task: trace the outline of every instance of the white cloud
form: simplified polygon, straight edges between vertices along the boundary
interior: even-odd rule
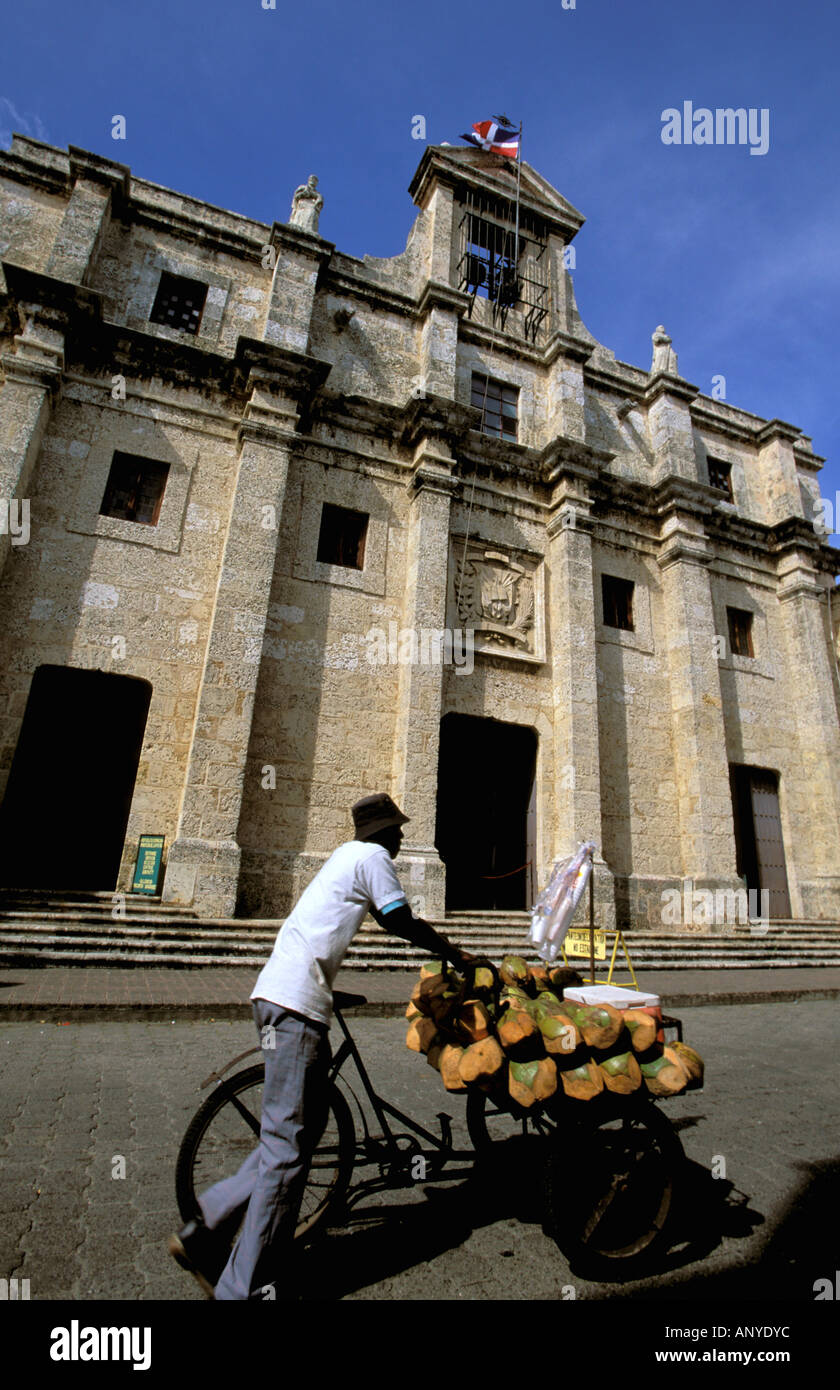
[[[18,111],[14,105],[8,98],[0,96],[0,148],[9,148],[13,133],[20,133],[42,141],[47,141],[47,131],[40,119],[37,115],[29,115]]]

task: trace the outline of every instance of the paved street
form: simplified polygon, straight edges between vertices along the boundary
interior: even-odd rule
[[[579,1279],[541,1228],[537,1175],[528,1153],[480,1185],[463,1163],[448,1180],[370,1194],[352,1208],[346,1229],[330,1231],[309,1250],[302,1273],[304,1297],[330,1300],[511,1299],[606,1298],[765,1299],[812,1301],[814,1280],[832,1276],[838,1264],[837,1121],[840,1082],[829,1041],[836,1036],[837,1003],[820,1002],[684,1008],[685,1038],[707,1058],[707,1089],[666,1103],[690,1160],[691,1188],[677,1246],[660,1274],[644,1282],[593,1284]],[[197,1084],[213,1069],[257,1041],[251,1023],[241,1022],[4,1022],[0,1027],[0,1275],[30,1280],[30,1298],[202,1300],[199,1288],[168,1256],[164,1240],[177,1223],[173,1174],[179,1140],[201,1097]],[[393,1102],[428,1124],[440,1108],[453,1115],[456,1142],[467,1146],[463,1097],[447,1097],[436,1073],[405,1047],[403,1020],[364,1017],[352,1023],[375,1084]]]

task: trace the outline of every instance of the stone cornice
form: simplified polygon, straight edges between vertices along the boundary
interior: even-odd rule
[[[574,532],[583,533],[591,536],[595,529],[595,523],[589,511],[584,507],[579,507],[569,500],[565,500],[554,510],[546,527],[546,533],[549,540],[553,540],[557,535],[566,532]]]
[[[555,329],[548,338],[542,350],[542,358],[545,365],[550,366],[560,356],[583,363],[587,362],[596,348],[596,344],[573,336],[559,329]]]
[[[586,387],[602,389],[631,398],[635,402],[641,402],[645,393],[646,380],[641,372],[639,381],[633,381],[617,370],[613,372],[601,362],[594,363],[590,360],[584,365],[584,383]],[[592,352],[596,349],[597,345],[593,345]]]
[[[802,518],[792,517],[786,519],[770,528],[770,549],[777,564],[786,557],[793,555],[807,556],[807,563],[820,573],[840,574],[840,552],[822,540],[817,534],[812,524]]]
[[[260,412],[253,415],[246,415],[239,424],[237,431],[237,441],[240,447],[243,443],[250,442],[276,447],[286,448],[292,439],[296,438],[296,429],[297,417],[283,412]]]
[[[592,480],[611,462],[615,455],[607,451],[596,449],[582,441],[562,436],[558,436],[541,450],[539,456],[541,469],[546,482],[553,483],[564,476],[580,479]]]
[[[694,401],[699,393],[699,388],[678,377],[668,373],[660,372],[650,378],[642,396],[642,402],[647,406],[651,406],[661,395],[667,395],[683,401],[689,404]]]
[[[459,316],[465,314],[469,308],[470,296],[463,292],[455,289],[450,285],[431,280],[426,282],[421,292],[417,308],[421,316],[427,315],[432,308],[438,308],[453,312]]]
[[[470,431],[478,428],[482,414],[477,407],[461,405],[448,398],[431,393],[423,393],[410,397],[403,410],[403,425],[399,442],[413,448],[423,437],[443,439],[453,452],[456,448],[463,450]]]
[[[465,464],[498,478],[520,479],[532,484],[546,485],[547,479],[542,465],[540,452],[535,449],[486,435],[476,426],[456,446],[458,472],[466,471]]]
[[[216,386],[235,395],[249,394],[255,382],[288,392],[299,400],[306,400],[325,382],[332,365],[303,353],[242,336],[238,340],[233,357],[200,346],[187,339],[176,342],[153,333],[114,324],[102,318],[102,297],[90,288],[57,279],[7,263],[2,263],[10,300],[17,306],[29,303],[44,307],[67,332],[66,358],[92,364],[99,369],[138,378],[159,376],[187,385]]]
[[[801,431],[787,422],[774,418],[755,430],[755,439],[760,447],[775,440],[780,440],[792,443],[797,442],[801,436]]]
[[[35,186],[54,195],[68,197],[72,186],[66,154],[62,151],[55,151],[53,147],[26,137],[15,136],[12,150],[0,152],[0,175],[29,186]],[[43,150],[52,155],[58,153],[63,161],[61,167],[37,158],[30,153],[28,147],[34,150]]]
[[[459,324],[459,341],[465,343],[473,343],[498,356],[512,358],[517,362],[525,362],[541,368],[544,364],[543,349],[535,346],[524,338],[513,334],[510,327],[510,317],[504,330],[501,334],[498,329],[481,324],[468,317],[463,317]]]
[[[676,510],[684,510],[704,517],[709,513],[711,502],[719,500],[719,495],[707,485],[676,475],[669,475],[652,486],[651,494],[655,510],[661,514]]]
[[[793,449],[796,463],[798,466],[810,468],[815,472],[819,472],[825,461],[825,457],[818,455],[804,443],[803,444],[803,436],[798,442],[794,443]]]
[[[307,398],[323,384],[331,369],[331,364],[306,354],[255,339],[239,336],[232,366],[235,376],[249,392],[256,384],[283,391],[298,400]]]
[[[713,558],[712,552],[683,534],[667,538],[655,560],[661,570],[665,570],[677,563],[692,564],[702,568],[708,567]]]
[[[18,383],[47,390],[52,394],[56,394],[60,388],[63,370],[63,355],[59,352],[31,354],[28,350],[0,354],[0,363],[2,367],[4,380],[8,383]],[[42,346],[36,343],[36,350]]]
[[[410,483],[410,490],[415,496],[425,491],[439,494],[449,497],[457,495],[461,487],[460,480],[440,464],[432,463],[422,458],[412,472]]]
[[[732,419],[730,415],[722,415],[716,412],[710,401],[700,395],[691,403],[690,410],[692,422],[696,428],[703,429],[741,443],[745,443],[755,446],[756,441],[757,425],[763,423],[745,413],[742,421]]]
[[[102,297],[98,292],[87,287],[4,261],[2,265],[8,295],[17,305],[28,304],[38,305],[56,312],[68,322],[85,319],[89,325],[100,322],[102,317]]]
[[[812,575],[806,571],[800,573],[788,582],[783,578],[776,590],[776,597],[780,603],[785,603],[795,598],[805,597],[822,601],[826,591],[823,585]]]
[[[399,438],[404,424],[404,410],[391,404],[374,400],[363,396],[351,396],[323,390],[313,399],[309,416],[309,424],[323,423],[333,427],[337,426],[394,441]]]
[[[108,188],[112,194],[112,208],[115,213],[124,209],[130,196],[131,175],[129,167],[74,146],[70,145],[68,149],[70,173],[73,183],[80,181],[99,183]]]
[[[323,274],[325,269],[330,263],[335,251],[335,245],[326,241],[318,235],[287,223],[275,221],[272,225],[267,244],[303,254],[319,262],[319,274]]]
[[[204,251],[220,252],[247,261],[260,262],[264,247],[269,244],[269,230],[266,226],[264,237],[256,237],[242,233],[236,233],[207,219],[141,201],[135,195],[123,215],[127,223],[145,226],[172,236],[196,243]]]
[[[364,300],[373,306],[415,318],[419,313],[417,301],[410,295],[383,286],[360,275],[355,275],[337,267],[332,263],[324,271],[318,283],[318,292],[354,296]]]

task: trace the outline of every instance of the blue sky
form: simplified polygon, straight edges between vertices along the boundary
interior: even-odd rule
[[[425,144],[411,138],[413,115],[425,116],[427,141],[456,143],[470,124],[503,109],[524,125],[524,157],[587,216],[577,240],[576,294],[584,322],[618,357],[648,368],[651,330],[662,321],[672,336],[682,374],[707,393],[722,373],[728,401],[763,416],[784,418],[803,430],[828,462],[820,478],[824,497],[840,491],[840,417],[836,363],[840,209],[837,60],[840,14],[824,0],[714,0],[690,5],[669,0],[577,0],[572,10],[555,0],[457,5],[448,0],[348,4],[259,0],[63,0],[6,1],[0,13],[6,58],[0,78],[0,147],[16,129],[61,147],[73,144],[111,156],[141,176],[268,222],[287,219],[292,189],[314,171],[325,199],[320,232],[349,254],[393,255],[401,251],[415,211],[406,190]],[[688,100],[696,106],[768,109],[769,150],[752,156],[747,145],[663,145],[661,113]],[[126,140],[110,138],[114,114],[126,116]]]

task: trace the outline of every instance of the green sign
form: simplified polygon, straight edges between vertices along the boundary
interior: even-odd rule
[[[156,895],[158,891],[158,883],[160,878],[165,837],[161,835],[142,835],[139,840],[132,892]]]

